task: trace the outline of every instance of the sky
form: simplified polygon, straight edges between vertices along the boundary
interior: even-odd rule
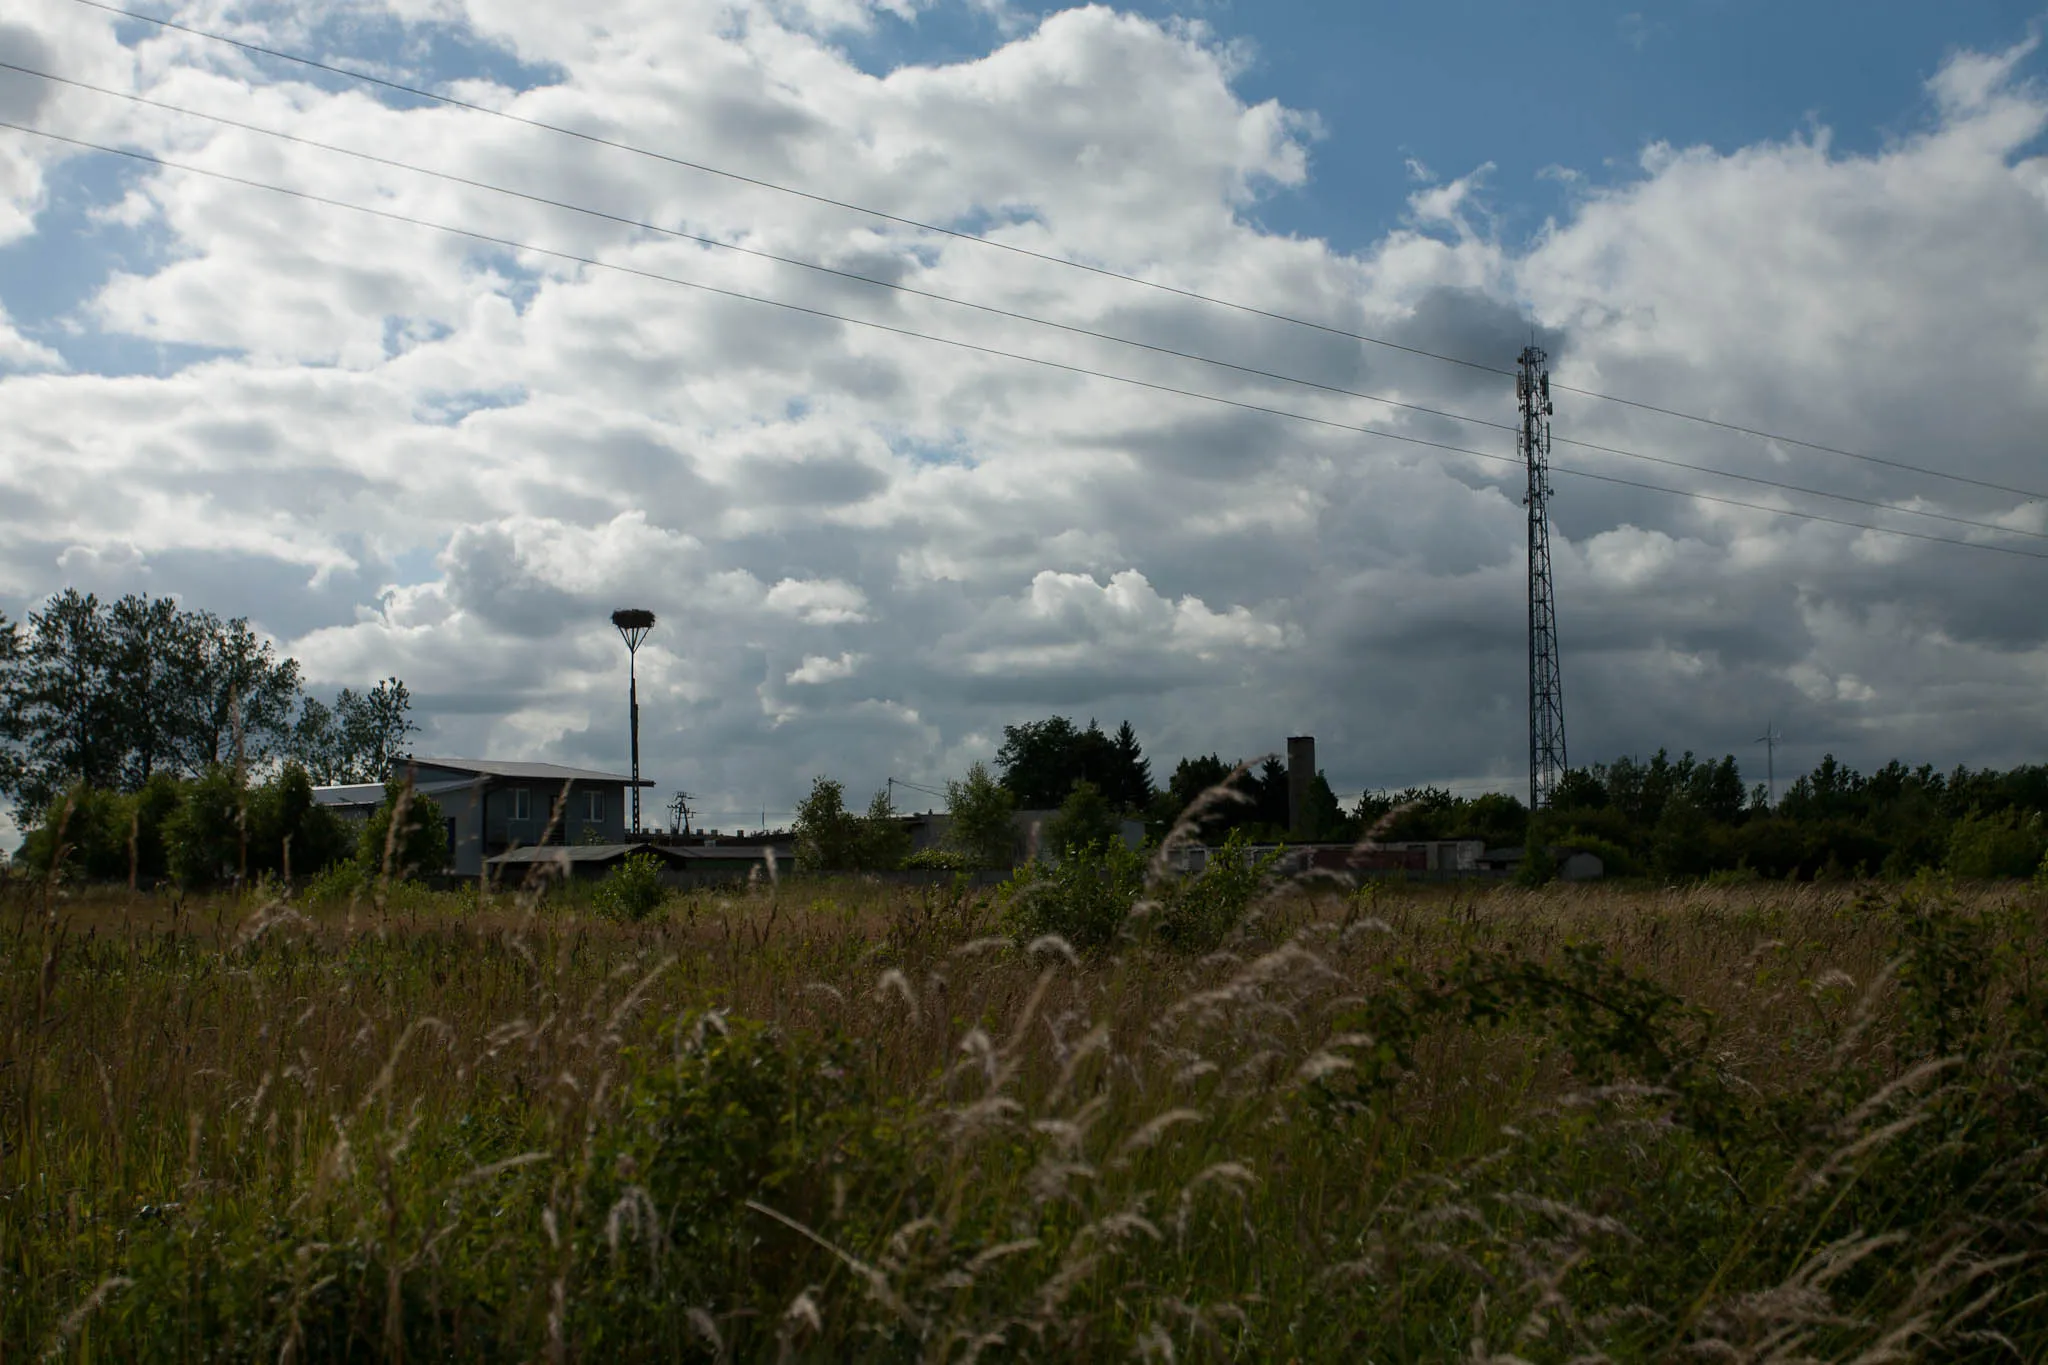
[[[1820,759],[2014,765],[2048,749],[2048,476],[2048,87],[2039,8],[1992,3],[1833,5],[1678,0],[1666,5],[1191,3],[1045,9],[993,0],[424,0],[156,4],[149,13],[660,153],[654,158],[411,97],[62,0],[18,0],[0,21],[0,60],[103,90],[0,70],[0,121],[216,173],[213,177],[0,128],[0,610],[17,621],[59,589],[152,593],[253,621],[326,693],[399,675],[415,695],[418,752],[624,766],[627,661],[610,610],[658,612],[638,667],[650,808],[687,789],[703,825],[777,823],[820,773],[862,798],[892,777],[936,788],[997,751],[1005,725],[1056,714],[1134,724],[1162,781],[1183,754],[1256,757],[1308,732],[1335,788],[1527,789],[1525,524],[1510,378],[1343,336],[1346,332],[1507,370],[1532,338],[1548,349],[1558,396],[1553,543],[1569,754],[1575,765],[1658,749],[1733,755],[1761,781],[1765,726],[1776,725],[1781,776]],[[1746,435],[1590,395],[1694,413],[1789,440]]]

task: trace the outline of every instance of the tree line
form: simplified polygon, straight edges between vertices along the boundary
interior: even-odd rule
[[[291,769],[310,785],[387,780],[412,731],[409,692],[396,677],[324,700],[305,694],[297,661],[281,655],[242,618],[226,618],[139,593],[109,601],[68,589],[19,624],[0,616],[0,787],[24,827],[41,829],[68,808],[84,830],[99,821],[97,866],[112,867],[140,829],[185,829],[169,816],[183,802],[216,802],[221,783],[239,789],[237,850],[249,842],[251,775],[276,785],[277,817],[257,841],[261,868],[282,870],[284,840],[298,838],[299,868],[311,870],[335,840],[305,832]],[[1463,797],[1436,787],[1367,791],[1345,810],[1322,772],[1312,775],[1306,825],[1310,841],[1469,839],[1532,850],[1527,865],[1539,875],[1550,850],[1577,847],[1600,855],[1611,873],[1686,880],[1723,873],[1778,878],[1911,874],[1933,868],[1975,878],[2032,874],[2048,855],[2048,765],[1943,771],[1894,761],[1866,776],[1829,755],[1774,802],[1760,784],[1746,787],[1734,756],[1713,760],[1659,751],[1647,761],[1628,756],[1566,773],[1549,807],[1534,814],[1506,793]],[[1227,782],[1232,798],[1210,803],[1199,830],[1207,842],[1277,843],[1290,839],[1287,767],[1277,756],[1240,764],[1213,752],[1181,758],[1162,785],[1128,719],[1113,731],[1058,715],[1005,727],[992,770],[981,763],[947,789],[952,826],[944,849],[911,854],[902,820],[884,790],[860,813],[848,809],[843,783],[819,777],[797,815],[798,862],[819,869],[879,869],[906,865],[1002,867],[1029,851],[1017,812],[1047,812],[1035,836],[1053,851],[1115,840],[1125,820],[1138,820],[1156,840],[1203,794]],[[182,865],[192,877],[222,877],[228,862],[217,839]],[[169,851],[147,840],[141,865],[181,876]]]
[[[1812,772],[1794,778],[1776,802],[1762,784],[1746,785],[1735,756],[1707,759],[1660,750],[1647,760],[1631,756],[1568,771],[1548,808],[1532,814],[1522,800],[1502,792],[1463,796],[1435,786],[1366,791],[1345,809],[1320,770],[1311,779],[1306,838],[1315,842],[1477,839],[1493,849],[1523,847],[1528,877],[1541,879],[1555,852],[1574,848],[1599,854],[1610,874],[1685,880],[1721,875],[1800,879],[1863,876],[1905,877],[1933,869],[1973,878],[2032,876],[2048,857],[2048,765],[1946,771],[1894,761],[1866,776],[1829,754]],[[1277,843],[1290,841],[1287,769],[1277,756],[1237,763],[1212,753],[1180,758],[1164,785],[1155,785],[1149,760],[1128,720],[1113,731],[1055,716],[1005,727],[992,772],[978,763],[965,781],[947,783],[954,829],[941,856],[924,858],[926,865],[1006,866],[1025,850],[1011,818],[1018,811],[1055,811],[1040,827],[1041,844],[1054,850],[1114,839],[1121,821],[1138,818],[1155,841],[1204,793],[1228,783],[1230,799],[1210,803],[1199,830],[1206,842]],[[844,811],[842,785],[820,778],[829,799],[799,815],[799,847],[816,867],[890,868],[904,863],[908,840],[884,792],[858,817]],[[805,845],[805,831],[829,826],[841,834]]]
[[[298,662],[282,655],[245,620],[181,607],[175,599],[133,593],[110,602],[69,588],[18,624],[0,615],[0,793],[11,800],[17,821],[31,825],[72,788],[134,793],[158,775],[193,781],[220,767],[270,770],[287,761],[301,765],[314,784],[384,781],[413,730],[410,695],[400,679],[386,678],[364,692],[344,687],[330,702],[305,694]]]
[[[19,860],[39,874],[58,866],[86,878],[205,887],[261,877],[382,870],[395,788],[364,829],[353,829],[312,798],[315,785],[388,782],[413,730],[410,693],[395,676],[362,691],[344,687],[329,702],[304,692],[299,664],[259,636],[247,620],[182,607],[175,599],[131,594],[112,601],[67,589],[18,624],[0,616],[0,788],[27,832]],[[437,872],[445,861],[445,831],[432,802],[414,796],[392,859],[406,873]]]

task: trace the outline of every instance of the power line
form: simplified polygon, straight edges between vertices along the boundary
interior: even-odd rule
[[[1094,378],[1346,432],[1393,440],[1501,464],[1520,465],[1512,457],[1302,413],[1012,351],[709,284],[563,250],[539,246],[471,229],[338,199],[2,120],[0,128],[162,167],[497,246],[775,308],[823,320],[870,329],[1071,374]],[[1553,464],[1552,472],[1593,481],[1888,535],[2048,561],[2048,553],[1867,523],[1634,480]]]
[[[350,148],[221,115],[198,110],[1,60],[0,69],[374,164],[674,238],[938,302],[1257,377],[1520,435],[1515,425],[1354,390],[1065,323],[709,237],[594,208]],[[1568,437],[1553,441],[1601,453],[1677,468],[1759,486],[2004,534],[2048,540],[2048,532],[2006,526],[1995,522],[1824,489]],[[1394,439],[1408,439],[1394,433],[1379,433]]]
[[[1195,301],[1506,378],[1514,377],[1514,370],[1433,351],[1164,283],[1097,265],[896,214],[795,187],[461,99],[96,0],[72,0],[82,6],[411,96],[624,152],[919,230],[1098,275]],[[1555,383],[1559,390],[1758,438],[2034,500],[2048,500],[2048,494],[1815,442],[1592,390]]]
[[[949,793],[900,778],[890,777],[888,783],[942,799],[950,799]]]

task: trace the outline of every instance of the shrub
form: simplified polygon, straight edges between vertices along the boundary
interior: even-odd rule
[[[1590,853],[1601,860],[1604,877],[1642,876],[1642,865],[1627,849],[1602,838],[1573,832],[1561,838],[1556,846],[1575,852]]]
[[[246,866],[248,793],[234,771],[218,765],[186,786],[179,805],[166,822],[164,836],[169,870],[180,884],[197,889],[233,880]]]
[[[2048,834],[2038,813],[2023,818],[2014,812],[1987,814],[1974,812],[1954,822],[1950,835],[1946,864],[1949,872],[1958,877],[1981,879],[2026,877],[2038,868],[2048,850]]]
[[[708,1016],[670,1026],[673,1063],[653,1066],[625,1092],[617,1116],[607,1127],[589,1203],[596,1209],[658,1210],[637,1239],[592,1237],[580,1311],[624,1336],[652,1340],[654,1324],[669,1321],[692,1348],[684,1306],[710,1302],[735,1334],[732,1358],[774,1358],[766,1343],[787,1304],[775,1294],[783,1284],[827,1275],[831,1263],[815,1243],[749,1207],[763,1204],[804,1227],[829,1229],[839,1245],[877,1242],[902,1219],[898,1206],[909,1172],[899,1108],[868,1092],[853,1051],[841,1037],[798,1038],[754,1021]]]
[[[1165,945],[1185,951],[1206,951],[1213,948],[1241,923],[1254,900],[1272,884],[1277,864],[1284,855],[1278,848],[1254,858],[1246,830],[1233,830],[1222,847],[1213,851],[1201,873],[1170,884],[1147,910],[1148,927]]]
[[[1011,793],[990,775],[984,763],[974,763],[963,781],[947,783],[948,802],[951,819],[947,838],[952,847],[972,861],[967,865],[1007,869],[1015,861],[1016,835],[1013,822],[1014,802]]]
[[[886,792],[877,793],[863,817],[846,809],[844,785],[836,780],[821,776],[814,778],[811,791],[798,806],[793,828],[796,863],[801,872],[894,870],[909,852],[909,835],[896,816]]]
[[[1055,816],[1045,823],[1044,834],[1048,847],[1063,858],[1072,850],[1095,845],[1106,846],[1120,839],[1120,824],[1102,791],[1095,783],[1084,779],[1076,782]]]
[[[88,787],[80,784],[52,802],[39,825],[27,834],[19,852],[21,864],[37,876],[48,876],[61,848],[61,873],[98,880],[126,879],[129,867],[129,838],[136,811],[135,797]]]
[[[799,870],[809,872],[839,869],[850,866],[857,836],[857,821],[845,807],[843,784],[826,776],[814,777],[811,791],[799,804],[793,826],[795,860]]]
[[[628,856],[606,874],[593,892],[592,903],[597,912],[610,918],[636,922],[646,919],[659,908],[667,893],[660,876],[662,861],[656,854],[642,853]]]
[[[361,864],[353,858],[345,858],[320,870],[308,880],[304,892],[305,900],[315,903],[346,901],[360,895],[366,889],[366,878]]]
[[[984,865],[974,853],[956,848],[935,847],[917,851],[903,861],[902,866],[907,870],[962,872],[972,871]]]
[[[250,868],[299,875],[316,873],[349,857],[354,848],[350,831],[335,812],[314,802],[312,783],[306,769],[295,762],[287,764],[275,777],[249,795]]]
[[[1558,876],[1558,862],[1547,845],[1532,840],[1512,878],[1514,885],[1526,888],[1534,888],[1547,884]]]
[[[1022,937],[1056,934],[1076,947],[1096,947],[1110,942],[1123,928],[1144,886],[1146,866],[1143,856],[1117,840],[1104,844],[1090,844],[1069,850],[1055,866],[1034,862],[1021,865],[997,893],[1008,928]]]
[[[411,791],[404,781],[387,782],[385,800],[373,811],[359,835],[356,858],[366,876],[388,875],[401,880],[438,872],[447,866],[450,851],[442,812],[436,801]],[[404,823],[396,839],[390,835],[392,816],[402,801],[405,807]]]
[[[863,871],[888,871],[900,868],[910,852],[911,833],[898,816],[886,789],[874,796],[865,816],[858,821],[853,869]]]

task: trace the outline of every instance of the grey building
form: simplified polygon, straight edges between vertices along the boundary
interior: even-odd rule
[[[770,877],[793,870],[792,850],[787,841],[754,845],[682,844],[648,841],[601,845],[523,846],[490,856],[486,861],[492,875],[501,885],[516,886],[532,876],[586,879],[602,877],[633,856],[648,855],[657,859],[663,884],[673,887],[693,887],[747,881],[751,876]]]
[[[446,823],[451,856],[448,871],[473,877],[484,872],[486,859],[519,846],[542,844],[620,844],[627,840],[629,776],[548,763],[452,758],[412,758],[402,762],[398,776],[410,770],[417,792],[438,802]],[[382,786],[370,785],[315,788],[315,800],[347,818],[364,818],[383,800]],[[652,780],[642,779],[639,786],[652,787]]]

